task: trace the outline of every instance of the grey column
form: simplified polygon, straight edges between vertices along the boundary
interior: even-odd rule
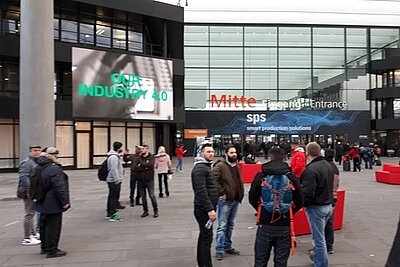
[[[21,0],[21,21],[20,44],[20,118],[19,122],[20,128],[20,160],[26,157],[29,145],[36,144],[44,146],[54,146],[55,136],[55,115],[54,82],[55,78],[54,71],[54,51],[53,28],[53,21],[54,13],[53,0]]]

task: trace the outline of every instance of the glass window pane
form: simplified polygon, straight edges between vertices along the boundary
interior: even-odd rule
[[[189,90],[185,89],[185,108],[194,109],[205,109],[209,98],[208,93],[209,95],[209,90]]]
[[[314,69],[313,72],[313,83],[314,89],[322,89],[327,88],[333,86],[335,86],[339,88],[343,88],[343,85],[339,85],[345,81],[344,70],[342,69]]]
[[[270,90],[246,90],[245,92],[245,96],[249,98],[250,97],[254,97],[257,101],[257,106],[260,105],[267,100],[273,100],[273,101],[277,100],[277,89],[272,89]]]
[[[243,27],[238,27],[210,26],[210,45],[213,46],[242,46],[243,44]]]
[[[366,47],[367,45],[367,36],[366,29],[358,29],[348,28],[347,30],[346,28],[347,40],[346,38],[347,43],[347,47]]]
[[[143,144],[147,144],[149,147],[149,149],[150,153],[154,154],[155,153],[157,148],[155,146],[155,128],[143,128]]]
[[[313,51],[313,67],[318,68],[326,67],[327,68],[344,68],[344,48],[314,48]]]
[[[353,89],[360,90],[365,90],[369,89],[369,78],[367,74],[365,69],[348,69],[348,81],[346,81],[346,85],[345,88],[349,90],[355,90]],[[365,101],[366,97],[364,94],[364,99]]]
[[[245,46],[277,46],[277,28],[275,27],[245,27]]]
[[[185,88],[192,89],[208,89],[209,87],[209,70],[207,69],[195,69],[185,68]]]
[[[281,67],[286,68],[284,67],[294,68],[311,67],[311,49],[309,48],[280,48],[279,51],[279,67]]]
[[[185,60],[185,67],[208,67],[209,65],[209,58],[208,54],[209,52],[209,48],[207,47],[186,47],[184,48]]]
[[[399,39],[399,30],[397,29],[371,29],[371,48],[379,48],[390,45],[390,44],[394,44],[398,43]],[[398,47],[397,44],[396,47]]]
[[[366,95],[365,90],[350,90],[346,91],[346,98],[347,106],[349,110],[369,110],[369,101],[366,101]]]
[[[130,151],[130,153],[135,153],[135,147],[136,145],[140,145],[140,128],[128,128],[127,131],[127,140],[126,149],[127,147]]]
[[[74,153],[73,152],[73,138],[74,134],[73,127],[71,126],[56,126],[56,146],[60,151],[60,157],[73,157]]]
[[[126,48],[126,32],[125,30],[117,29],[113,29],[113,48],[121,49],[125,50]]]
[[[8,33],[15,34],[18,32],[17,26],[17,22],[14,20],[7,19],[3,19],[2,21],[3,31],[4,33]]]
[[[277,70],[275,69],[245,69],[245,88],[246,90],[251,89],[276,89],[277,87]]]
[[[113,142],[118,141],[122,143],[124,147],[126,146],[125,141],[125,127],[111,127],[110,143],[112,146]]]
[[[347,49],[347,57],[346,64],[348,68],[365,68],[365,66],[367,62],[367,50],[365,49]]]
[[[243,67],[243,50],[242,48],[230,47],[210,47],[210,66],[213,67]]]
[[[108,151],[109,150],[108,145],[108,129],[106,128],[99,128],[95,127],[97,128],[93,128],[93,136],[94,140],[93,141],[93,148],[94,156],[101,155],[105,155]]]
[[[80,35],[79,42],[83,44],[87,44],[92,45],[94,44],[94,25],[84,23],[80,23]]]
[[[313,28],[313,45],[319,47],[323,46],[324,47],[344,47],[344,28]]]
[[[111,28],[107,26],[100,25],[96,25],[96,42],[97,46],[104,47],[110,47],[111,45]]]
[[[211,69],[210,74],[210,78],[211,88],[216,89],[242,89],[243,87],[243,70],[241,69]]]
[[[309,69],[280,69],[279,72],[279,88],[282,89],[306,89],[311,87],[311,70]]]
[[[279,90],[279,101],[284,101],[293,100],[297,99],[301,97],[301,91],[299,90]]]
[[[53,36],[55,40],[59,40],[59,19],[55,19],[57,18],[53,19],[53,28],[54,28],[53,32]]]
[[[76,131],[77,130],[90,130],[91,126],[90,122],[75,122]]]
[[[279,30],[279,45],[282,46],[311,46],[311,28],[305,27],[280,27]]]
[[[256,47],[258,48],[245,48],[245,67],[264,67],[268,68],[277,66],[277,48],[261,48]]]
[[[210,96],[208,102],[208,107],[212,109],[235,109],[235,102],[232,100],[234,96],[240,97],[244,94],[242,90],[210,90]],[[231,97],[231,101],[229,101],[229,97]],[[241,105],[239,104],[237,103],[237,105]]]
[[[61,21],[61,41],[68,42],[77,43],[78,38],[77,37],[77,23],[76,21],[62,20]]]
[[[143,34],[139,32],[128,31],[128,41],[129,51],[140,52],[142,53],[143,51]]]
[[[0,125],[0,136],[1,136],[0,140],[0,144],[2,148],[1,150],[0,148],[0,158],[12,158],[13,156],[13,138],[14,140],[13,131],[13,125]],[[13,167],[11,166],[1,166],[0,164],[0,167]]]
[[[185,45],[193,45],[204,46],[208,46],[208,39],[209,37],[208,26],[185,26],[184,29],[184,41]]]

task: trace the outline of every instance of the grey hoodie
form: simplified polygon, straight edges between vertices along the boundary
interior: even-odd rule
[[[107,182],[114,182],[117,184],[122,182],[123,178],[124,171],[123,170],[122,160],[116,151],[112,150],[111,150],[107,153],[108,159],[107,163],[108,169],[108,175],[106,179]]]

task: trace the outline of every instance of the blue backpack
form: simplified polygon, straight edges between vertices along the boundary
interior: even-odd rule
[[[271,221],[271,223],[278,221],[281,215],[289,212],[292,205],[293,196],[292,193],[293,186],[290,180],[285,173],[280,175],[269,175],[265,177],[262,181],[261,187],[261,196],[262,204],[266,211],[273,214]],[[275,213],[279,213],[279,217],[275,219]]]

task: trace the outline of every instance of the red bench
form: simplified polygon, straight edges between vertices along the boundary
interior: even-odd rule
[[[242,177],[243,183],[252,183],[252,182],[254,178],[257,173],[262,171],[262,164],[247,164],[240,162],[239,165],[240,168],[242,173]]]
[[[345,190],[341,189],[338,189],[338,200],[336,204],[334,215],[334,230],[338,230],[342,229],[343,225],[344,210],[345,196]],[[307,217],[304,209],[302,209],[294,215],[294,225],[295,235],[301,235],[310,234],[311,232]]]
[[[400,184],[400,165],[387,164],[383,164],[383,168],[384,169],[375,171],[375,177],[377,182],[385,183],[390,184]]]

